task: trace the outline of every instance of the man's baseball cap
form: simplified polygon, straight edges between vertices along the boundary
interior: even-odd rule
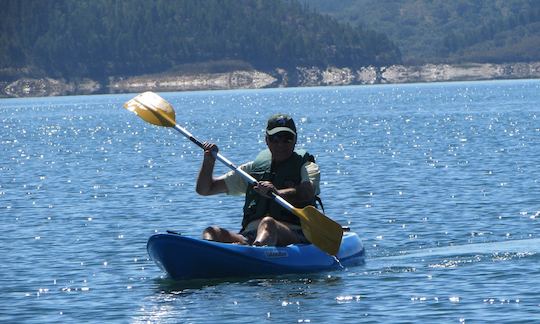
[[[296,128],[295,124],[293,120],[289,115],[283,114],[277,114],[270,117],[267,124],[266,131],[267,135],[273,135],[279,132],[287,132],[291,133],[296,136]]]

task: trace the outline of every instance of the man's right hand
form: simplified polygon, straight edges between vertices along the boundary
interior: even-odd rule
[[[219,150],[218,146],[215,143],[205,142],[201,145],[203,145],[204,153],[204,158],[207,159],[209,158],[215,161],[216,157],[217,154]]]

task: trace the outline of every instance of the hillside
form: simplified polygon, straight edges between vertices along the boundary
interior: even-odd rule
[[[540,3],[536,0],[461,0],[457,1],[435,0],[343,0],[337,1],[315,0],[303,0],[306,4],[322,13],[328,14],[343,22],[347,22],[354,26],[362,26],[376,30],[389,36],[390,40],[397,44],[401,52],[404,63],[415,65],[429,63],[462,63],[469,62],[488,63],[527,62],[540,61]]]
[[[397,63],[401,62],[398,48],[383,35],[363,27],[352,27],[310,10],[293,0],[183,0],[179,1],[161,0],[132,0],[128,1],[102,0],[83,1],[69,0],[44,1],[40,0],[0,0],[0,80],[7,81],[25,77],[47,77],[68,79],[87,78],[105,80],[112,76],[128,76],[184,70],[210,70],[221,72],[238,68],[268,70],[301,66],[317,66],[356,67]]]

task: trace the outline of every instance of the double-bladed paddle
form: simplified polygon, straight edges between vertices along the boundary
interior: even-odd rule
[[[272,192],[272,197],[274,201],[298,217],[299,217],[303,232],[307,239],[317,247],[331,255],[337,255],[341,242],[343,234],[343,229],[338,223],[329,218],[312,206],[308,206],[301,209],[293,206],[282,197]],[[151,92],[145,92],[138,95],[124,104],[124,108],[135,113],[145,121],[155,125],[174,128],[191,141],[201,148],[203,148],[203,144],[184,128],[178,125],[175,120],[175,112],[171,104],[155,93]],[[258,182],[250,175],[236,166],[230,161],[219,153],[215,153],[216,159],[228,166],[228,167],[241,175],[248,184],[253,185]]]

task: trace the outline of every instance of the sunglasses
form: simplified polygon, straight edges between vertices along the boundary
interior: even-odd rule
[[[279,134],[269,135],[268,138],[271,143],[275,144],[279,143],[290,144],[294,142],[294,135],[288,133],[286,134]]]

